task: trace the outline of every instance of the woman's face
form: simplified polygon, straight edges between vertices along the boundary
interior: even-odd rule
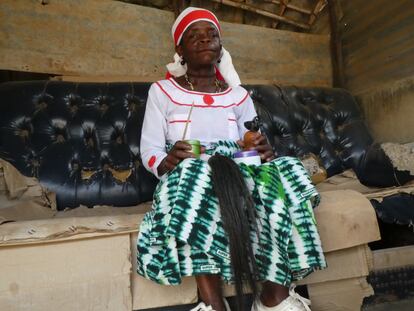
[[[180,45],[175,48],[178,54],[183,56],[183,58],[189,66],[206,65],[215,64],[220,57],[221,47],[221,43],[218,30],[210,22],[204,21],[200,21],[191,25],[183,34]]]

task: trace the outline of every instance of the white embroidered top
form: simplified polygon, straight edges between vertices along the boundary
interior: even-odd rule
[[[253,103],[247,91],[242,87],[229,88],[222,92],[216,93],[206,93],[186,90],[173,79],[171,79],[158,81],[152,85],[149,91],[141,136],[141,156],[144,166],[158,178],[157,167],[166,155],[166,143],[174,144],[177,140],[182,140],[186,123],[188,123],[185,139],[195,139],[200,140],[201,144],[205,145],[222,140],[231,140],[236,141],[242,138],[245,132],[244,122],[252,120],[256,115]],[[188,116],[192,105],[194,106],[189,121]]]

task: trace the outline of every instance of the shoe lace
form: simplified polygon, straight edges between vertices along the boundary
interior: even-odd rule
[[[294,284],[293,283],[290,287],[289,291],[289,295],[294,298],[304,307],[306,311],[311,311],[310,307],[308,306],[312,303],[311,302],[310,300],[305,298],[301,296],[297,293],[296,294],[295,289],[296,285]]]

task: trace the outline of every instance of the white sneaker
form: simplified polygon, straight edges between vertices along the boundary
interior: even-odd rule
[[[301,296],[294,291],[295,285],[292,285],[289,290],[289,296],[285,299],[279,304],[273,307],[265,307],[259,298],[253,305],[251,311],[311,311],[309,306],[311,302],[307,299]]]
[[[210,306],[206,306],[204,302],[200,302],[196,307],[190,310],[191,311],[216,311]],[[227,301],[225,298],[223,298],[223,302],[225,306],[226,311],[231,311],[231,310]]]
[[[231,311],[231,310],[226,298],[223,298],[223,300],[225,307],[226,311]]]
[[[206,306],[204,302],[200,302],[196,307],[190,310],[191,311],[216,311],[210,306]]]

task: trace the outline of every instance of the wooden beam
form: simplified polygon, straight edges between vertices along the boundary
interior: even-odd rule
[[[311,15],[312,13],[312,11],[311,10],[302,8],[295,5],[290,4],[286,4],[287,8],[304,14]],[[282,0],[264,0],[264,2],[272,3],[281,5]]]
[[[36,1],[0,0],[0,69],[5,70],[44,73],[55,75],[74,76],[99,76],[103,80],[110,76],[112,81],[122,77],[132,80],[146,78],[151,82],[165,77],[165,64],[171,62],[174,51],[170,30],[175,18],[172,12],[114,1],[82,0],[52,0],[49,5],[42,5]],[[225,35],[225,47],[231,52],[234,63],[242,82],[254,79],[269,80],[285,85],[332,86],[332,66],[330,60],[329,35],[312,35],[287,31],[280,31],[268,28],[222,22],[221,26]],[[146,28],[151,23],[151,32]]]
[[[321,13],[328,3],[328,1],[326,0],[319,0],[315,6],[315,7],[313,10],[311,15],[310,15],[308,24],[311,26],[314,24],[319,14]]]
[[[178,16],[184,9],[190,5],[189,1],[187,0],[173,0],[173,6],[175,17],[179,17]]]
[[[283,16],[286,10],[288,4],[290,0],[281,0],[280,8],[279,11],[279,15],[282,16]],[[274,28],[276,29],[278,25],[279,21],[275,21],[273,25],[273,29]]]
[[[330,44],[331,48],[331,53],[333,81],[333,87],[345,87],[345,77],[343,61],[341,31],[339,25],[339,21],[336,12],[335,8],[338,4],[337,0],[328,0],[328,5],[330,18],[331,36]]]
[[[302,29],[309,30],[310,26],[307,24],[301,23],[293,20],[289,18],[285,17],[266,11],[262,9],[251,6],[243,3],[239,3],[228,0],[211,0],[212,2],[221,3],[221,4],[233,7],[238,8],[258,14],[264,16],[268,17],[272,19],[287,23],[288,24],[293,25]]]

